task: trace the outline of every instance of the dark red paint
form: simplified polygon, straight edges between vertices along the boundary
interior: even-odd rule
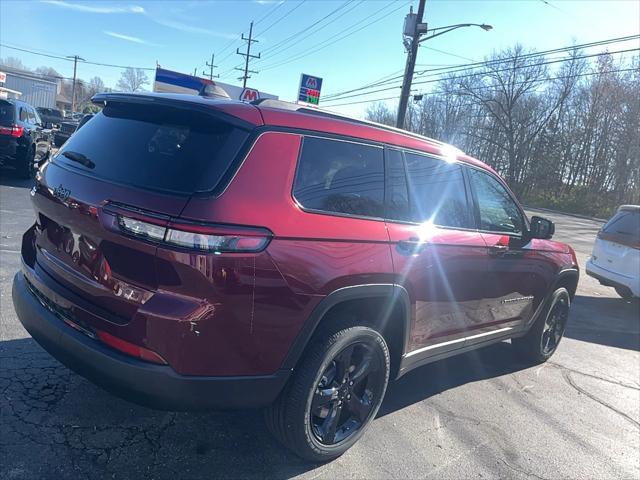
[[[408,352],[466,334],[486,331],[528,321],[559,271],[576,267],[575,254],[565,245],[547,240],[532,240],[521,246],[507,236],[465,230],[430,229],[423,226],[305,212],[291,194],[301,140],[306,131],[326,132],[440,155],[442,144],[400,132],[308,114],[228,102],[210,102],[210,107],[263,128],[225,191],[216,198],[170,196],[104,182],[72,171],[53,162],[45,165],[32,197],[38,220],[36,227],[26,232],[23,253],[27,278],[48,297],[90,327],[156,353],[177,372],[186,375],[228,376],[270,374],[279,369],[309,315],[325,296],[338,289],[361,284],[394,283],[403,286],[409,294],[411,307]],[[160,225],[197,223],[267,228],[274,236],[265,250],[258,253],[204,253],[141,240],[124,234],[116,221],[118,212]],[[499,258],[488,255],[490,246],[509,245],[509,254]],[[407,249],[402,242],[412,238],[420,239],[420,251]],[[60,185],[71,193],[62,201],[53,192]],[[458,159],[486,169],[483,163],[462,155]],[[516,297],[528,297],[524,302],[503,302]]]

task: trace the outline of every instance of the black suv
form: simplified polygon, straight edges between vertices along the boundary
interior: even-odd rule
[[[22,178],[33,178],[37,165],[45,161],[50,155],[52,146],[51,141],[51,129],[46,129],[39,115],[33,106],[25,102],[14,99],[0,100],[0,166],[12,166]]]

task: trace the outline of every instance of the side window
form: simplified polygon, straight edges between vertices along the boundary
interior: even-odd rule
[[[386,173],[385,218],[391,220],[409,220],[409,202],[407,181],[402,152],[398,150],[386,149],[386,162],[385,169]]]
[[[471,186],[477,199],[480,217],[480,229],[489,231],[513,233],[522,233],[524,224],[521,212],[518,207],[502,184],[498,180],[488,173],[472,168],[468,169]]]
[[[28,119],[29,123],[34,125],[37,123],[36,119],[36,115],[34,110],[32,108],[28,108]]]
[[[471,211],[467,198],[461,165],[448,163],[442,160],[405,151],[405,156],[409,189],[410,220],[418,223],[431,222],[436,225],[448,227],[468,228],[473,227]]]
[[[42,121],[40,116],[39,115],[38,111],[37,110],[33,112],[34,116],[34,123],[37,124],[42,125]]]
[[[28,115],[26,107],[22,106],[24,107],[20,107],[19,120],[22,122],[28,122]]]
[[[383,217],[384,179],[383,148],[343,141],[305,136],[303,144],[294,186],[294,197],[305,208],[356,215],[375,217]]]

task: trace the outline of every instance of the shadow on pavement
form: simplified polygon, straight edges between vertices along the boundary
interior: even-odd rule
[[[216,478],[289,478],[319,467],[303,461],[280,446],[267,431],[260,411],[193,413],[155,411],[129,403],[105,392],[62,366],[41,349],[31,338],[0,342],[0,361],[3,367],[0,377],[0,409],[3,413],[2,426],[3,448],[8,455],[4,467],[0,467],[0,478],[7,473],[3,468],[16,468],[11,459],[30,458],[32,472],[45,470],[59,478],[74,478],[73,471],[81,471],[95,478],[116,472],[125,472],[133,478],[201,478],[204,474]],[[516,360],[508,343],[501,343],[471,353],[441,361],[416,369],[390,385],[379,416],[383,416],[439,393],[466,383],[503,375],[527,367]],[[40,453],[34,458],[31,454],[36,447]]]
[[[578,340],[626,349],[640,351],[640,299],[625,300],[621,298],[609,297],[597,297],[577,295],[571,307],[570,319],[565,333],[566,337]]]
[[[506,375],[530,367],[516,357],[510,343],[502,342],[490,346],[429,364],[411,371],[395,382],[390,382],[384,401],[379,412],[378,417],[384,416],[448,390],[468,383]]]

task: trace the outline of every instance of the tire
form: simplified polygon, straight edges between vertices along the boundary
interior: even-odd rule
[[[35,177],[36,168],[35,165],[35,149],[32,145],[26,152],[22,160],[18,165],[16,169],[17,173],[20,178],[27,179],[31,179]]]
[[[309,348],[287,385],[275,403],[265,410],[265,421],[269,430],[283,445],[304,459],[316,462],[324,462],[337,458],[357,442],[375,417],[383,399],[389,377],[390,367],[389,350],[383,337],[376,330],[361,326],[354,326],[336,331],[317,335],[311,340]],[[343,367],[348,363],[350,368]]]
[[[561,287],[554,291],[543,312],[531,327],[527,334],[519,338],[513,338],[511,342],[515,349],[517,354],[525,361],[535,363],[542,363],[548,360],[556,350],[561,340],[565,330],[571,301],[570,296],[566,288]]]
[[[618,287],[614,287],[616,292],[617,292],[620,297],[626,300],[633,298],[633,294],[631,290],[629,288],[622,286],[616,286]]]

